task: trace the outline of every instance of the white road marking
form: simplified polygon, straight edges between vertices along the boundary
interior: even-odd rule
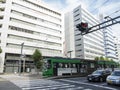
[[[88,83],[81,82],[68,80],[62,79],[59,80],[64,81],[75,83],[80,84],[89,85],[102,88],[113,90],[117,90],[117,89],[109,87],[98,85],[96,85]]]
[[[105,83],[101,83],[103,84],[99,84],[103,86],[104,85],[108,85]]]
[[[89,89],[83,89],[86,90],[93,90],[91,89],[87,88]]]
[[[66,84],[64,83],[51,80],[39,79],[34,80],[30,80],[22,78],[23,79],[9,79],[9,81],[10,81],[19,87],[23,90],[35,90],[33,89],[38,90],[57,90],[57,89],[61,90],[59,89],[64,90],[78,90],[83,89],[81,90],[87,89],[85,87],[77,86],[73,84]],[[82,80],[84,82],[87,80]],[[93,89],[89,89],[87,90],[91,90]]]
[[[46,88],[46,90],[49,89],[53,90],[56,89],[56,88],[51,88],[55,86],[44,86],[42,87],[31,87],[23,88],[23,90],[36,89],[34,90]],[[57,89],[64,88],[68,88],[75,87],[75,85],[70,85],[59,87],[61,86],[60,84],[58,88],[57,86]]]

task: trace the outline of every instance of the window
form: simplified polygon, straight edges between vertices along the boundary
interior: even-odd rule
[[[0,8],[0,12],[5,10],[5,8]]]
[[[75,13],[79,11],[80,10],[78,9],[73,12]]]
[[[3,16],[0,16],[0,19],[3,19]]]
[[[6,3],[6,0],[0,0],[0,3]]]
[[[79,18],[75,20],[75,22],[81,19]]]
[[[78,14],[73,17],[76,17],[80,15],[81,14]]]
[[[27,33],[33,34],[33,31],[32,31],[25,29],[17,27],[11,26],[8,27],[12,30],[14,30]]]
[[[2,24],[0,24],[0,28],[2,28]]]

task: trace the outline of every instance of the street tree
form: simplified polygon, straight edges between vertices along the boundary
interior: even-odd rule
[[[40,71],[42,70],[43,60],[42,53],[37,49],[36,48],[32,56],[33,60],[34,63],[37,69],[38,74],[39,72]]]
[[[99,57],[95,57],[95,60],[98,61],[99,59]]]

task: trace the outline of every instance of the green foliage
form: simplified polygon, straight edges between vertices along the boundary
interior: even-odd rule
[[[37,69],[41,69],[43,64],[42,58],[43,60],[42,55],[42,53],[37,49],[36,49],[33,54],[32,57],[34,61],[34,63]]]
[[[102,56],[101,55],[100,60],[104,60],[104,57]]]
[[[97,60],[102,61],[108,62],[117,63],[112,59],[110,59],[106,57],[100,56],[102,57],[95,57],[95,60],[99,61]]]
[[[95,60],[99,60],[99,57],[95,57]]]
[[[110,61],[113,60],[106,57],[101,56],[99,57],[95,57],[95,60],[101,60],[106,61]]]
[[[110,61],[109,58],[105,57],[105,61]]]

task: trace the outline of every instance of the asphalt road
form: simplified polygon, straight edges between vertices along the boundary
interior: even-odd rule
[[[0,90],[21,90],[21,88],[20,88],[14,84],[9,81],[6,80],[2,78],[0,78]]]
[[[64,82],[78,86],[84,87],[85,88],[89,88],[91,90],[120,90],[120,86],[111,85],[107,85],[107,83],[105,82],[88,82],[86,78],[87,77],[79,77],[75,78],[72,78],[60,79],[55,80],[61,82],[66,83]]]
[[[109,85],[108,85],[104,82],[88,82],[86,79],[86,77],[82,77],[70,78],[52,79],[25,79],[25,76],[24,78],[22,77],[18,77],[18,75],[16,79],[13,78],[15,77],[14,75],[12,80],[10,75],[9,77],[6,78],[7,80],[4,79],[0,81],[0,90],[22,90],[20,89],[25,90],[120,90],[120,87],[119,86]]]

